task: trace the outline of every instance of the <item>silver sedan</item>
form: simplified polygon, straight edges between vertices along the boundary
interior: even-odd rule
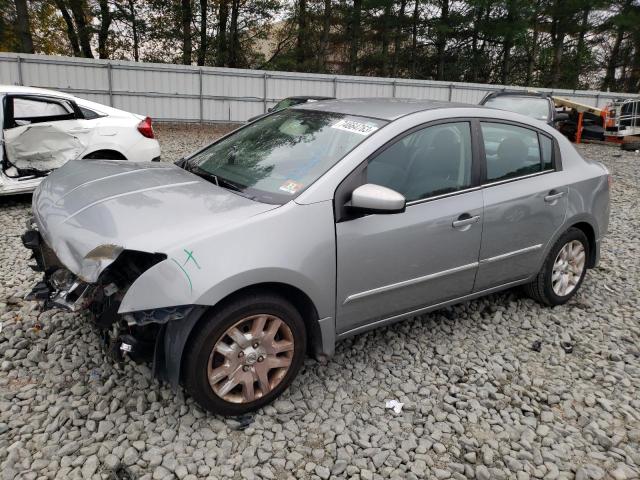
[[[30,295],[50,308],[89,309],[110,346],[135,360],[152,360],[157,377],[176,387],[180,382],[205,409],[227,416],[253,411],[276,398],[291,384],[307,353],[325,359],[333,355],[335,341],[434,309],[519,285],[538,301],[550,306],[565,304],[578,290],[588,269],[596,266],[609,215],[609,175],[603,164],[583,159],[563,136],[544,123],[514,113],[461,104],[392,99],[351,99],[314,102],[275,113],[241,128],[174,165],[114,161],[70,162],[47,177],[33,197],[34,219],[22,239],[46,275]]]

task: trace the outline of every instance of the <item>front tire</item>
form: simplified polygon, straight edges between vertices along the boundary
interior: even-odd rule
[[[540,272],[533,281],[525,286],[526,293],[535,300],[545,305],[554,306],[566,303],[578,290],[581,285],[587,270],[587,260],[589,256],[589,243],[585,234],[577,228],[569,228],[556,242],[551,249]]]
[[[255,294],[242,297],[227,304],[209,316],[195,333],[185,353],[183,376],[186,389],[203,408],[213,413],[229,416],[240,415],[256,410],[277,398],[292,382],[302,365],[306,349],[306,334],[304,322],[299,312],[288,302],[279,296],[268,294]]]

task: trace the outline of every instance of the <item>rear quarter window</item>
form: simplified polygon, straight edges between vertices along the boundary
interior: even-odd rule
[[[540,134],[539,137],[540,147],[542,158],[542,164],[543,170],[551,170],[554,168],[553,161],[553,142],[550,138]]]
[[[105,116],[97,112],[92,110],[85,107],[79,106],[80,109],[85,119],[89,120],[99,118],[103,116]]]

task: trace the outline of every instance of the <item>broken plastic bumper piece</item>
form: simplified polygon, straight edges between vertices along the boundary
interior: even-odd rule
[[[44,302],[44,309],[59,308],[71,311],[77,311],[84,308],[94,289],[92,285],[83,282],[63,266],[62,266],[53,252],[46,244],[37,230],[29,230],[22,235],[23,246],[32,251],[32,257],[37,263],[31,267],[36,271],[44,272],[44,278],[36,284],[25,298],[27,300],[35,300]]]
[[[135,325],[144,325],[152,323],[161,324],[176,320],[180,320],[186,317],[194,309],[194,305],[185,305],[183,306],[169,307],[138,311],[125,314],[123,316],[125,320],[130,326]]]

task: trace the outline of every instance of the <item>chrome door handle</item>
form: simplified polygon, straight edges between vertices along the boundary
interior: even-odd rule
[[[552,193],[550,192],[549,194],[544,197],[544,201],[548,203],[551,203],[565,195],[565,192],[560,192]]]
[[[452,222],[453,228],[461,228],[477,223],[480,219],[479,215],[474,216],[470,216],[463,214],[456,220]]]

